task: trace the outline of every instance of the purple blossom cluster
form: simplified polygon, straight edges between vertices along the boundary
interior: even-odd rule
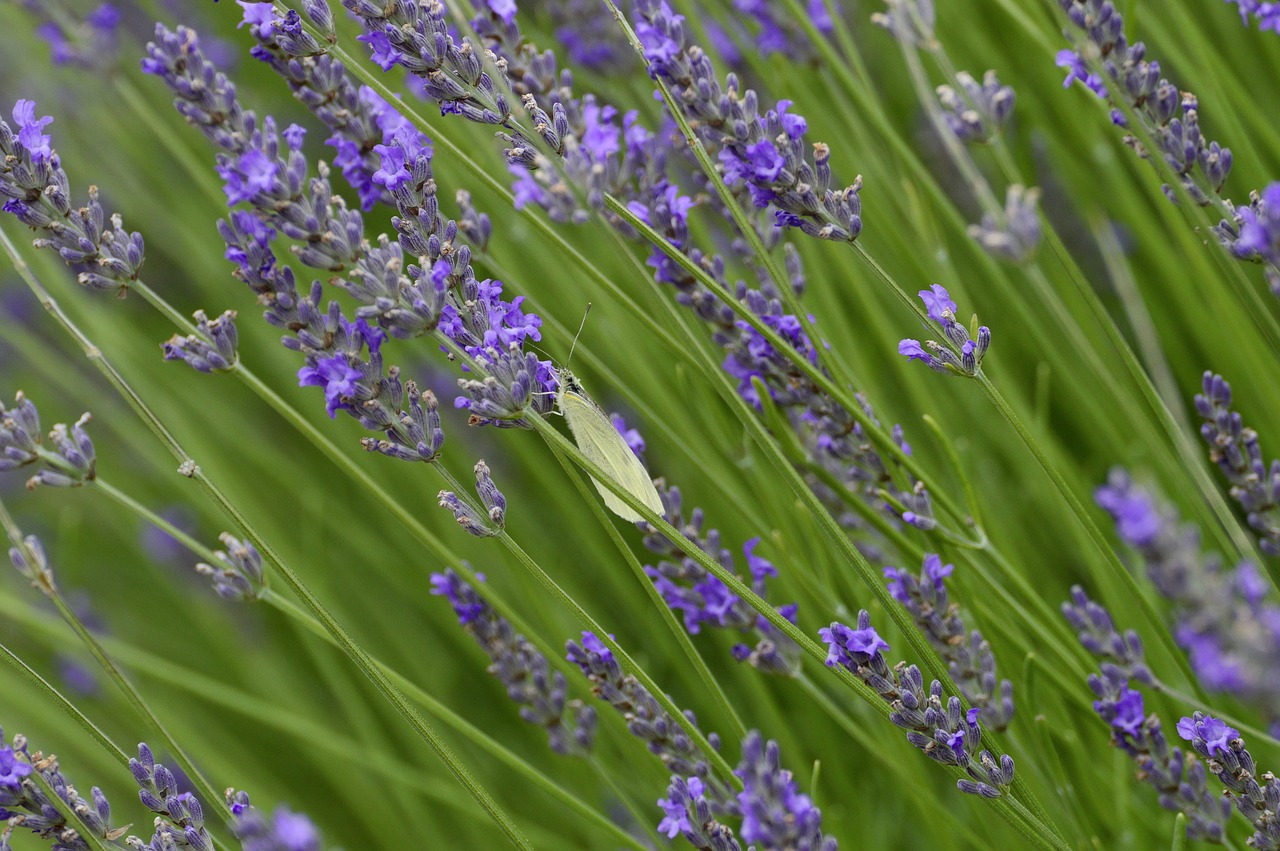
[[[890,595],[908,611],[931,645],[947,663],[951,679],[967,702],[980,710],[979,719],[988,727],[998,732],[1007,728],[1014,716],[1013,687],[1009,679],[999,680],[996,673],[996,661],[989,644],[977,629],[968,632],[959,614],[959,605],[949,600],[944,580],[955,570],[953,565],[943,563],[939,555],[925,554],[919,578],[906,571],[890,566],[884,568]]]
[[[646,743],[649,751],[657,757],[668,771],[680,777],[696,777],[711,790],[710,794],[717,801],[730,802],[732,798],[731,787],[711,773],[709,764],[696,745],[677,721],[673,719],[648,690],[631,674],[624,672],[611,651],[593,633],[583,632],[581,644],[571,641],[566,643],[567,659],[578,666],[591,685],[593,695],[609,704],[626,719],[629,732]],[[719,737],[711,732],[706,738],[713,748],[719,749]],[[691,711],[685,710],[685,718],[696,725],[696,719]]]
[[[682,614],[686,631],[695,635],[705,627],[735,630],[744,635],[755,633],[758,637],[754,646],[739,642],[732,650],[734,658],[766,673],[793,676],[799,671],[800,649],[796,644],[678,546],[656,531],[644,536],[645,547],[662,558],[657,565],[646,565],[644,569],[669,607]],[[664,487],[659,490],[665,508],[664,518],[701,550],[736,575],[737,568],[732,552],[723,546],[718,529],[704,530],[705,516],[702,508],[694,508],[687,519],[683,515],[682,495],[678,487]],[[767,601],[767,580],[778,573],[772,563],[754,553],[761,539],[757,536],[745,542],[742,549],[753,592]],[[614,423],[632,446],[643,451],[643,440],[635,430],[626,431],[619,416]],[[777,607],[778,612],[794,623],[798,606],[794,603]]]
[[[943,118],[949,130],[961,141],[969,144],[989,142],[1000,132],[1011,117],[1015,101],[1015,93],[1011,86],[1001,84],[994,70],[987,70],[980,84],[969,72],[961,71],[954,76],[959,89],[946,85],[937,86],[936,93],[943,110]]]
[[[1192,748],[1206,760],[1210,772],[1220,780],[1228,791],[1223,800],[1224,805],[1234,802],[1236,808],[1255,829],[1255,833],[1246,841],[1248,846],[1259,851],[1275,851],[1280,848],[1280,824],[1275,815],[1280,802],[1280,779],[1270,772],[1261,772],[1237,731],[1221,720],[1197,711],[1179,721],[1177,729],[1180,736],[1191,743]]]
[[[919,291],[918,295],[924,303],[930,320],[938,325],[950,345],[928,339],[923,345],[917,340],[908,338],[900,341],[898,351],[909,360],[919,360],[932,369],[940,373],[972,377],[976,375],[992,341],[990,331],[986,326],[978,326],[971,337],[971,331],[956,321],[956,303],[950,299],[948,291],[940,285],[934,283],[929,290]]]
[[[636,32],[644,48],[651,75],[670,86],[680,106],[712,154],[718,157],[727,184],[745,183],[757,207],[773,206],[778,226],[796,228],[813,237],[841,241],[854,241],[861,231],[860,178],[844,189],[831,189],[830,149],[823,143],[813,144],[813,156],[808,155],[804,138],[809,126],[802,116],[787,113],[792,101],[782,100],[762,114],[756,93],[749,89],[742,93],[736,75],[730,73],[722,88],[711,59],[703,49],[687,42],[682,16],[675,13],[664,0],[639,0],[635,6]]]
[[[56,757],[30,752],[26,737],[19,734],[14,737],[11,746],[0,746],[0,820],[7,822],[0,834],[0,847],[9,848],[9,841],[16,830],[27,831],[60,851],[90,851],[121,835],[125,830],[110,828],[111,806],[104,793],[96,786],[92,787],[89,799],[83,798],[60,771]],[[75,813],[83,824],[97,839],[92,844],[79,833],[80,827],[69,822],[46,792],[46,786],[61,801],[61,805]],[[0,744],[5,740],[0,730]]]
[[[1122,469],[1111,472],[1107,485],[1095,491],[1096,502],[1114,518],[1119,536],[1142,555],[1147,575],[1160,593],[1172,602],[1176,626],[1173,634],[1178,644],[1187,651],[1191,667],[1206,689],[1231,693],[1272,713],[1280,696],[1280,608],[1269,596],[1269,585],[1251,562],[1242,562],[1233,569],[1225,569],[1216,557],[1202,555],[1198,531],[1193,525],[1183,524],[1172,506],[1160,504],[1150,492],[1135,484]]]
[[[1264,190],[1251,192],[1249,205],[1234,208],[1234,219],[1230,222],[1225,220],[1217,226],[1216,233],[1234,255],[1243,260],[1262,263],[1273,292],[1280,295],[1280,182],[1272,182]]]
[[[42,485],[54,487],[76,487],[93,480],[96,474],[96,457],[94,447],[85,427],[91,416],[86,412],[73,425],[55,424],[46,437],[42,437],[38,409],[22,392],[17,392],[12,408],[0,403],[0,473],[35,464],[39,467],[27,483],[28,489]]]
[[[189,335],[175,335],[163,345],[165,360],[181,360],[197,371],[205,373],[231,370],[237,362],[238,333],[235,324],[236,313],[230,309],[211,321],[202,309],[193,314],[197,324],[197,333]]]
[[[1094,709],[1110,729],[1112,743],[1128,755],[1137,767],[1136,778],[1156,789],[1161,807],[1174,812],[1183,812],[1187,819],[1187,836],[1217,843],[1223,840],[1231,809],[1230,800],[1215,797],[1208,789],[1205,764],[1167,741],[1158,714],[1146,714],[1142,692],[1130,687],[1130,679],[1153,686],[1154,680],[1144,661],[1141,641],[1134,631],[1119,632],[1106,609],[1088,597],[1082,588],[1072,587],[1072,599],[1061,606],[1062,613],[1079,635],[1084,647],[1102,660],[1099,673],[1090,673],[1088,683],[1095,696]]]
[[[65,9],[36,27],[35,34],[50,46],[52,62],[56,65],[78,66],[93,69],[100,69],[112,65],[117,57],[122,14],[117,5],[109,2],[103,2],[79,19],[72,18]]]
[[[321,851],[325,847],[320,831],[308,816],[280,806],[268,817],[251,805],[247,792],[227,790],[226,803],[234,817],[233,832],[241,844],[242,851]]]
[[[1132,108],[1144,130],[1153,137],[1166,164],[1178,175],[1183,187],[1196,204],[1207,205],[1219,201],[1229,214],[1213,229],[1223,247],[1236,258],[1264,264],[1264,273],[1273,293],[1280,295],[1280,198],[1280,190],[1272,187],[1251,193],[1248,205],[1239,205],[1219,195],[1232,166],[1231,150],[1205,138],[1199,126],[1199,108],[1196,94],[1180,90],[1162,75],[1158,61],[1147,59],[1143,43],[1128,44],[1122,16],[1110,0],[1058,0],[1074,28],[1088,46],[1059,52],[1056,64],[1069,70],[1064,86],[1078,79],[1097,95],[1115,104],[1119,96]],[[1263,29],[1280,27],[1280,4],[1238,0],[1242,18],[1247,23],[1250,14],[1257,14]],[[1145,159],[1151,155],[1136,137],[1129,135],[1124,139]],[[1085,56],[1098,56],[1105,73],[1101,76],[1092,70]],[[1112,121],[1127,128],[1127,120],[1119,109],[1112,109]],[[1165,194],[1176,201],[1173,190],[1165,185]]]
[[[1037,207],[1041,191],[1036,188],[1026,188],[1015,183],[1007,188],[1005,206],[1001,214],[984,213],[979,224],[968,227],[969,236],[977,241],[982,248],[994,257],[1016,263],[1022,263],[1031,257],[1039,246],[1042,236],[1042,229]]]
[[[472,535],[478,537],[488,537],[500,534],[503,530],[505,521],[506,501],[504,496],[492,480],[488,466],[481,459],[474,467],[476,478],[476,491],[483,510],[479,510],[454,492],[443,490],[438,493],[438,504],[452,512],[459,525]]]
[[[620,72],[632,66],[635,61],[634,55],[622,32],[605,4],[592,0],[558,0],[542,4],[553,25],[555,40],[565,51],[574,65],[604,74]]]
[[[607,192],[627,200],[628,209],[703,268],[788,344],[790,352],[780,351],[685,269],[655,246],[648,261],[658,282],[675,287],[678,301],[711,326],[715,342],[727,351],[722,367],[739,381],[739,393],[758,409],[762,404],[756,382],[763,382],[775,404],[782,407],[817,463],[845,487],[881,510],[892,511],[894,505],[907,505],[908,522],[926,528],[933,523],[928,493],[911,476],[905,489],[856,417],[823,392],[794,362],[797,357],[816,364],[818,352],[797,317],[783,310],[778,284],[764,275],[759,289],[728,282],[724,258],[705,254],[691,243],[688,215],[695,202],[667,177],[668,131],[653,133],[638,123],[635,112],[621,113],[589,96],[575,98],[569,72],[558,72],[554,53],[539,50],[518,29],[514,3],[491,4],[471,22],[506,74],[506,82],[533,115],[539,138],[559,159],[553,164],[513,128],[507,135],[507,156],[516,179],[516,205],[539,204],[555,219],[577,222],[587,215],[574,190],[575,185],[596,206]],[[864,525],[835,492],[814,478],[813,487],[848,527]],[[797,252],[787,251],[787,270],[792,288],[799,294],[805,281]],[[362,17],[370,40],[385,26],[386,17]],[[779,120],[798,133],[804,120],[788,113],[784,102]],[[896,426],[892,437],[903,452],[911,451]],[[636,235],[623,221],[610,217],[624,235]],[[388,5],[387,15],[406,14],[397,2]],[[767,226],[762,232],[776,243],[778,229]],[[868,402],[859,397],[865,415],[875,422]]]
[[[922,675],[917,666],[900,663],[891,670],[883,655],[890,647],[872,626],[868,612],[861,610],[855,628],[836,622],[819,631],[820,639],[828,645],[827,667],[844,667],[874,690],[891,708],[890,722],[906,731],[908,741],[935,762],[960,768],[969,776],[956,782],[962,792],[986,798],[1001,797],[1014,778],[1014,761],[1007,754],[996,757],[981,747],[980,709],[976,707],[965,710],[960,699],[954,696],[944,698],[943,683],[934,679],[926,692]]]
[[[520,717],[525,721],[543,728],[547,732],[550,750],[561,755],[583,756],[591,752],[597,720],[595,710],[578,700],[567,700],[568,685],[563,673],[552,671],[546,657],[505,619],[497,614],[477,591],[451,570],[431,575],[431,593],[447,599],[462,625],[492,660],[488,670],[502,682],[510,699],[521,706]]]
[[[1259,30],[1280,33],[1280,2],[1263,2],[1263,0],[1224,0],[1228,3],[1237,5],[1242,24],[1247,27],[1251,24],[1251,18],[1255,19]]]
[[[1245,509],[1248,525],[1258,534],[1259,544],[1264,553],[1273,556],[1280,555],[1280,459],[1274,459],[1269,467],[1263,459],[1256,430],[1243,426],[1242,416],[1231,408],[1231,387],[1223,377],[1206,370],[1202,383],[1202,393],[1196,395],[1194,401],[1197,412],[1204,421],[1201,427],[1201,435],[1209,447],[1210,458],[1224,474],[1231,485],[1230,494]]]
[[[386,438],[363,440],[367,449],[406,460],[434,460],[443,442],[433,396],[401,382],[395,366],[384,373],[380,348],[387,337],[408,338],[438,331],[488,368],[484,381],[460,380],[465,394],[457,404],[471,410],[473,422],[522,427],[527,413],[547,410],[555,375],[549,364],[521,351],[525,339],[538,339],[539,318],[520,311],[520,300],[503,301],[500,281],[476,281],[466,245],[455,245],[459,226],[440,215],[430,163],[430,142],[369,91],[358,95],[387,144],[373,146],[382,162],[371,178],[392,196],[400,214],[392,220],[399,239],[366,242],[362,217],[331,192],[326,165],[320,164],[318,177],[307,179],[308,163],[300,149],[305,131],[293,124],[284,134],[287,150],[281,150],[273,119],[267,118],[259,129],[255,115],[241,108],[233,86],[201,55],[194,32],[180,28],[176,34],[159,26],[143,69],[162,77],[178,97],[175,106],[223,151],[217,157],[230,203],[247,202],[255,211],[236,211],[218,226],[240,276],[267,306],[266,321],[291,333],[283,344],[305,356],[299,383],[323,387],[330,416],[342,409]],[[315,282],[306,296],[298,294],[291,268],[277,263],[270,244],[278,231],[298,243],[294,251],[303,264],[330,272],[347,272],[329,279],[361,304],[350,320],[336,301],[323,308],[321,283]],[[418,257],[418,264],[405,264],[405,253]],[[292,42],[276,39],[275,46],[283,51]]]
[[[804,30],[784,4],[775,0],[733,0],[733,8],[753,21],[756,29],[755,46],[763,57],[773,53],[780,53],[795,61],[804,61],[812,58],[814,52]],[[838,14],[842,11],[838,3],[832,2],[830,9],[826,0],[808,0],[803,4],[809,20],[817,31],[825,36],[833,32],[834,26],[831,14],[832,9]],[[724,52],[717,49],[717,53],[724,57]]]
[[[378,323],[393,336],[407,339],[437,328],[485,368],[496,382],[464,380],[459,384],[467,395],[455,403],[471,412],[473,424],[527,427],[526,411],[547,412],[557,384],[550,361],[540,360],[522,351],[526,340],[540,340],[541,317],[522,311],[523,296],[504,301],[502,281],[475,279],[469,247],[459,244],[458,230],[475,235],[479,249],[488,241],[488,218],[460,199],[464,220],[458,223],[441,215],[432,173],[430,141],[368,87],[354,87],[341,63],[323,55],[323,45],[304,37],[297,14],[280,19],[269,9],[260,11],[254,31],[260,42],[254,51],[287,80],[296,96],[334,132],[328,141],[339,153],[335,160],[368,207],[378,200],[391,202],[400,214],[392,219],[401,251],[420,260],[406,270],[419,286],[405,289],[399,257],[388,255],[382,242],[368,256],[386,267],[368,270],[358,261],[351,277],[360,285],[344,287],[363,305],[357,316],[379,314]],[[323,28],[331,24],[324,0],[311,0],[306,5],[307,14]],[[244,4],[248,13],[265,4]]]
[[[95,187],[89,187],[87,205],[77,208],[72,207],[69,180],[44,128],[54,120],[48,116],[36,118],[34,101],[19,99],[12,110],[13,127],[0,118],[0,197],[6,199],[0,208],[42,235],[34,241],[35,247],[53,249],[75,273],[80,284],[94,290],[113,290],[122,295],[138,277],[144,258],[144,243],[140,234],[124,231],[122,218],[116,213],[108,220]]]
[[[217,594],[225,599],[247,601],[259,599],[266,590],[260,552],[247,540],[240,540],[227,533],[221,533],[218,538],[226,549],[213,552],[216,564],[199,563],[195,567],[196,572],[209,578]]]
[[[739,838],[751,848],[774,849],[805,849],[809,851],[836,851],[839,842],[833,837],[825,836],[821,829],[821,814],[808,796],[799,792],[791,771],[782,768],[778,744],[771,740],[766,743],[758,731],[751,730],[742,742],[742,758],[734,772],[743,782],[743,789],[732,802],[718,801],[713,790],[699,778],[673,776],[665,798],[657,802],[665,814],[657,830],[670,838],[680,835],[696,848],[724,851],[742,851]],[[732,829],[717,818],[730,815],[742,817],[738,837],[734,836]]]
[[[1146,59],[1146,48],[1141,42],[1130,44],[1125,36],[1123,17],[1110,0],[1058,0],[1076,34],[1083,39],[1086,46],[1058,52],[1056,63],[1069,71],[1064,86],[1078,79],[1097,95],[1116,104],[1119,97],[1132,108],[1146,132],[1155,138],[1165,162],[1180,178],[1185,189],[1197,204],[1206,204],[1219,192],[1231,168],[1232,158],[1230,150],[1204,138],[1198,124],[1198,103],[1194,95],[1183,93],[1162,75],[1159,62]],[[1098,56],[1104,73],[1101,77],[1091,70],[1085,56]],[[1128,121],[1117,108],[1112,114],[1113,121],[1124,128]],[[1134,137],[1126,137],[1144,159],[1149,154]],[[1166,192],[1173,199],[1172,190],[1166,187]]]
[[[179,791],[177,779],[173,772],[156,761],[150,748],[144,742],[138,746],[139,757],[130,760],[129,767],[139,788],[139,798],[144,807],[157,816],[154,823],[155,833],[150,843],[144,847],[149,851],[160,851],[181,847],[190,847],[199,851],[211,851],[214,847],[213,839],[205,827],[202,806],[194,794]]]

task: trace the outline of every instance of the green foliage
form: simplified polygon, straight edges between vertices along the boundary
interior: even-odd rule
[[[1280,755],[1262,731],[1273,719],[1220,694],[1209,708],[1172,641],[1169,611],[1090,497],[1117,463],[1160,488],[1227,563],[1255,555],[1252,534],[1204,452],[1191,399],[1206,368],[1231,379],[1239,409],[1274,451],[1276,304],[1255,268],[1228,258],[1195,210],[1165,200],[1158,175],[1127,148],[1102,103],[1078,86],[1064,91],[1053,53],[1065,46],[1057,3],[964,0],[939,4],[938,50],[908,53],[855,3],[811,62],[751,54],[747,82],[794,101],[846,182],[861,173],[864,231],[855,246],[793,236],[809,281],[801,303],[815,321],[834,374],[870,401],[881,424],[901,423],[931,494],[977,520],[967,527],[946,509],[935,533],[896,524],[862,574],[781,462],[810,477],[804,452],[771,405],[758,418],[737,402],[708,335],[651,277],[643,244],[618,240],[600,219],[573,226],[511,209],[501,148],[487,129],[418,105],[436,145],[435,177],[448,214],[458,188],[493,219],[493,238],[476,271],[503,281],[545,320],[542,349],[562,362],[587,303],[592,304],[572,365],[605,411],[621,411],[647,438],[647,467],[700,508],[736,558],[749,537],[778,569],[769,600],[799,602],[798,628],[816,643],[818,629],[866,609],[898,658],[940,672],[944,663],[916,654],[924,639],[895,628],[878,575],[887,563],[915,571],[925,550],[957,564],[947,589],[1013,681],[1017,716],[992,744],[1016,760],[1025,818],[1050,824],[1069,848],[1166,847],[1172,818],[1109,740],[1083,678],[1097,667],[1057,611],[1077,583],[1145,638],[1152,670],[1171,690],[1146,696],[1169,732],[1196,708],[1235,719],[1264,770]],[[34,14],[16,4],[0,5],[0,104],[35,99],[80,202],[89,183],[147,240],[146,283],[180,313],[238,311],[241,360],[383,492],[358,482],[243,383],[160,360],[159,343],[177,330],[140,298],[86,292],[7,215],[0,225],[51,295],[364,654],[385,668],[434,731],[535,848],[622,848],[621,831],[651,842],[669,775],[602,702],[596,755],[586,761],[556,757],[485,670],[487,659],[428,583],[431,572],[468,563],[569,679],[572,697],[594,700],[562,649],[591,616],[674,703],[724,739],[724,760],[735,765],[743,728],[760,729],[823,812],[823,830],[849,848],[1056,847],[1045,836],[1036,844],[912,748],[879,704],[807,656],[800,678],[768,677],[731,659],[732,636],[703,631],[691,640],[706,669],[692,664],[672,619],[633,568],[654,562],[634,528],[614,518],[547,432],[472,428],[451,404],[458,372],[430,338],[388,344],[387,359],[440,397],[447,442],[439,465],[399,463],[361,450],[355,422],[324,417],[319,390],[297,387],[298,360],[231,272],[213,223],[227,212],[207,143],[172,111],[165,88],[139,72],[146,11],[227,41],[239,59],[230,71],[248,107],[312,127],[307,153],[329,159],[320,128],[268,69],[251,60],[235,4],[192,4],[185,22],[145,2],[124,33],[120,62],[100,72],[52,65]],[[270,597],[255,603],[221,601],[191,569],[203,554],[159,559],[144,545],[147,522],[99,486],[23,491],[21,471],[0,475],[0,498],[24,531],[42,537],[60,590],[102,619],[102,647],[216,788],[246,788],[264,810],[280,802],[312,817],[335,847],[500,847],[503,833],[357,663],[310,627],[297,594],[269,562]],[[25,391],[50,426],[90,410],[100,478],[153,512],[180,511],[192,536],[212,550],[221,531],[246,534],[179,464],[8,267],[0,270],[0,392]],[[1201,124],[1236,153],[1225,195],[1242,200],[1279,173],[1279,88],[1280,37],[1240,27],[1234,7],[1207,2],[1126,5],[1131,40],[1143,39],[1173,82],[1200,95]],[[67,663],[94,666],[82,642],[36,590],[11,571],[0,599],[0,640],[126,750],[144,739],[172,766],[164,741],[103,674],[86,694],[62,677]],[[79,787],[101,785],[113,800],[117,823],[145,824],[125,765],[17,669],[0,668],[0,722],[52,753]],[[968,149],[961,169],[937,140],[920,99],[960,67],[979,75],[990,66],[1018,92],[1014,119],[996,145]],[[930,335],[901,297],[938,282],[995,334],[980,382],[940,375],[896,355],[898,339]],[[975,183],[1040,185],[1048,239],[1034,260],[1015,266],[990,259],[965,231],[985,208]],[[435,501],[483,457],[508,500],[504,542],[468,537]],[[637,59],[626,74],[575,74],[576,85],[658,121],[661,108]],[[699,244],[725,249],[729,223],[697,208],[690,219]],[[693,26],[738,15],[728,0],[683,0]],[[543,4],[530,4],[521,26],[539,45],[555,44]],[[339,15],[340,46],[359,56],[355,24]],[[370,236],[392,230],[383,207],[365,217]],[[604,274],[593,277],[548,234],[555,233]],[[529,563],[553,579],[581,611],[548,592]],[[1251,830],[1237,817],[1230,840],[1238,848]],[[1167,413],[1134,374],[1149,375]]]

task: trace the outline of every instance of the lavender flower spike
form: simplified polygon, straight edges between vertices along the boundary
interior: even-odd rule
[[[47,444],[41,437],[38,410],[20,391],[15,398],[14,408],[7,408],[0,402],[0,473],[43,462],[43,466],[26,482],[28,489],[41,485],[59,487],[76,487],[93,480],[96,474],[96,458],[93,443],[84,427],[91,418],[87,412],[71,426],[56,423],[47,436]]]
[[[505,498],[494,483],[490,475],[490,470],[481,459],[475,466],[476,482],[476,490],[485,511],[483,514],[469,503],[459,498],[455,493],[448,491],[441,491],[438,496],[440,506],[448,509],[453,512],[458,523],[471,534],[478,537],[494,536],[500,534],[504,525],[506,504]]]
[[[946,85],[937,86],[936,92],[943,111],[943,118],[951,132],[964,143],[981,143],[990,141],[999,133],[1012,115],[1015,98],[1014,89],[1000,83],[994,70],[987,70],[980,85],[968,72],[960,71],[954,77],[961,90]]]
[[[246,601],[259,599],[266,589],[262,567],[262,556],[248,540],[240,541],[228,533],[222,533],[219,538],[225,548],[214,553],[217,564],[198,563],[194,571],[211,579],[215,591],[225,599]]]
[[[1022,263],[1033,255],[1041,240],[1042,230],[1037,208],[1040,192],[1037,188],[1028,188],[1015,184],[1008,187],[1004,210],[1000,215],[984,214],[980,224],[968,227],[968,235],[977,241],[987,253],[994,257],[1016,263]]]
[[[676,100],[721,163],[727,184],[745,183],[757,207],[774,206],[778,226],[797,228],[812,237],[851,242],[861,233],[860,178],[842,190],[831,189],[830,149],[823,143],[814,143],[812,158],[805,150],[804,136],[808,123],[800,116],[787,113],[792,101],[783,100],[761,115],[757,94],[751,90],[742,91],[738,78],[730,73],[722,88],[709,55],[698,46],[687,43],[682,16],[675,13],[665,0],[638,0],[635,6],[636,32],[642,44],[651,75],[671,86]]]
[[[69,180],[43,128],[53,120],[49,115],[36,119],[34,101],[18,100],[12,112],[16,130],[0,118],[0,198],[6,199],[0,209],[13,215],[24,224],[45,234],[34,241],[36,248],[53,248],[76,274],[78,282],[89,289],[114,290],[121,296],[138,277],[144,259],[144,243],[140,234],[124,231],[122,218],[117,214],[110,217],[110,228],[105,227],[107,215],[99,202],[96,187],[90,187],[86,206],[72,208]]]
[[[463,627],[489,656],[492,663],[487,670],[502,682],[510,698],[521,706],[520,717],[527,722],[541,727],[547,732],[550,750],[560,755],[583,756],[591,752],[596,724],[595,710],[578,700],[567,700],[568,686],[563,673],[552,671],[546,657],[522,635],[516,633],[508,621],[496,614],[476,589],[466,583],[452,570],[431,574],[431,593],[446,597]]]
[[[139,757],[130,760],[129,767],[139,788],[139,799],[145,807],[157,816],[154,823],[155,831],[150,848],[190,847],[195,851],[213,851],[214,845],[212,837],[204,826],[202,806],[196,796],[188,792],[179,792],[176,778],[172,771],[156,761],[151,750],[144,742],[138,745]]]
[[[237,361],[238,334],[235,325],[236,311],[227,310],[220,316],[211,321],[201,309],[194,314],[197,324],[197,335],[174,336],[163,345],[165,360],[181,360],[197,371],[204,373],[231,370]]]
[[[1235,694],[1269,713],[1274,713],[1280,687],[1280,606],[1267,598],[1269,589],[1253,564],[1244,561],[1233,570],[1224,569],[1216,557],[1202,555],[1198,531],[1193,525],[1181,523],[1176,511],[1133,482],[1122,469],[1111,472],[1107,485],[1097,490],[1095,500],[1114,517],[1120,536],[1143,556],[1146,574],[1160,593],[1174,604],[1176,642],[1187,651],[1191,667],[1206,688]]]
[[[1247,522],[1259,536],[1259,545],[1267,555],[1280,556],[1280,459],[1273,460],[1269,466],[1264,461],[1256,431],[1243,425],[1242,416],[1231,408],[1232,396],[1230,384],[1221,376],[1206,370],[1203,376],[1202,393],[1195,396],[1194,403],[1198,414],[1205,421],[1201,428],[1201,435],[1210,448],[1210,458],[1226,476],[1231,485],[1230,495],[1238,501],[1247,513]]]
[[[918,580],[910,572],[892,567],[884,568],[890,593],[911,615],[932,646],[947,663],[952,680],[963,696],[971,705],[980,709],[980,720],[995,731],[1003,731],[1012,720],[1014,711],[1011,681],[997,679],[995,658],[988,643],[978,630],[968,631],[959,615],[959,605],[949,601],[944,579],[954,570],[953,565],[943,564],[938,554],[926,554]]]
[[[929,290],[923,290],[917,293],[926,306],[929,318],[937,324],[952,346],[928,339],[923,345],[915,339],[900,340],[898,351],[910,360],[919,360],[939,373],[975,377],[992,339],[987,326],[977,326],[972,333],[956,321],[956,306],[943,286],[934,283]],[[976,326],[976,315],[970,325]]]
[[[0,813],[8,822],[0,836],[0,847],[9,849],[8,839],[16,829],[29,831],[44,842],[52,842],[51,848],[69,851],[83,851],[117,840],[128,828],[110,828],[111,806],[104,793],[96,786],[92,787],[89,799],[82,798],[76,789],[60,771],[56,757],[30,753],[26,736],[14,735],[11,746],[3,746],[3,731],[0,731]],[[99,841],[92,846],[63,815],[44,790],[50,788],[65,808],[72,810]],[[35,782],[37,775],[43,783]]]
[[[931,760],[963,769],[969,778],[957,780],[957,788],[964,792],[987,798],[1001,797],[1014,778],[1014,761],[1007,755],[995,756],[985,749],[980,751],[981,731],[978,719],[981,710],[974,708],[965,711],[959,698],[951,696],[944,702],[943,684],[935,679],[926,691],[918,666],[900,664],[891,670],[882,654],[889,646],[871,625],[869,613],[863,609],[858,616],[856,629],[837,622],[819,631],[820,639],[829,646],[828,667],[843,666],[873,689],[891,707],[890,722],[907,731],[907,739]]]
[[[1261,851],[1275,851],[1280,848],[1280,823],[1274,815],[1280,802],[1280,779],[1270,772],[1261,772],[1237,731],[1222,721],[1198,711],[1189,717],[1182,717],[1177,726],[1178,734],[1206,759],[1210,770],[1228,789],[1228,800],[1234,801],[1236,808],[1257,830],[1247,841],[1248,846]]]
[[[808,796],[799,793],[790,771],[781,768],[778,744],[774,741],[764,742],[759,732],[752,730],[742,742],[742,759],[734,773],[743,781],[743,790],[737,797],[742,813],[741,838],[762,848],[805,849],[812,851],[836,851],[838,844],[835,838],[824,836],[821,830],[821,815]]]

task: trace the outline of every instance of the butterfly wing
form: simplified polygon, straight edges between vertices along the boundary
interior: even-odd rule
[[[627,491],[642,501],[657,514],[661,515],[665,512],[660,497],[647,471],[605,414],[590,399],[573,392],[563,392],[560,396],[559,404],[579,448],[593,462],[599,466]],[[609,509],[629,522],[636,522],[644,519],[632,508],[592,476],[593,483]]]

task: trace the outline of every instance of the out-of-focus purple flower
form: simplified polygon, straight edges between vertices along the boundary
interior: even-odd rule
[[[29,762],[17,759],[11,747],[0,748],[0,786],[11,788],[18,788],[23,778],[29,776],[32,772],[32,767]]]
[[[324,847],[320,831],[308,816],[295,812],[284,806],[278,806],[269,818],[251,804],[247,793],[227,790],[227,804],[235,817],[232,831],[241,844],[243,851],[321,851]]]
[[[943,118],[951,132],[964,143],[988,142],[1001,131],[1011,116],[1016,96],[1012,88],[999,82],[995,71],[988,70],[979,84],[969,73],[962,71],[956,74],[955,79],[959,89],[944,85],[938,87],[936,92],[943,110]]]
[[[836,838],[824,836],[821,829],[821,814],[808,796],[799,792],[791,772],[782,768],[778,744],[772,740],[765,743],[759,732],[752,730],[743,740],[741,761],[733,773],[743,781],[743,790],[736,796],[743,816],[739,834],[744,842],[757,843],[760,848],[802,848],[814,851],[836,851]]]
[[[1043,234],[1037,209],[1040,192],[1037,188],[1028,189],[1015,183],[1007,188],[1005,208],[998,216],[986,212],[982,217],[980,224],[970,226],[968,232],[988,253],[995,257],[1019,264],[1031,257],[1039,245]]]
[[[1182,523],[1173,507],[1161,504],[1151,492],[1139,486],[1119,467],[1110,473],[1107,485],[1097,490],[1096,501],[1114,517],[1120,537],[1142,555],[1147,575],[1159,592],[1173,603],[1176,622],[1174,637],[1187,652],[1192,669],[1207,689],[1233,693],[1271,713],[1280,690],[1280,632],[1273,626],[1280,623],[1280,606],[1268,598],[1252,565],[1246,562],[1234,570],[1224,569],[1216,557],[1202,555],[1198,531],[1191,525]]]

